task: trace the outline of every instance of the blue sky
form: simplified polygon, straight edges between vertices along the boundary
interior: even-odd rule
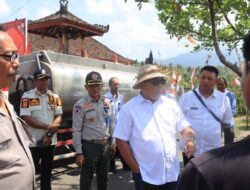
[[[68,7],[69,11],[85,21],[92,24],[110,25],[109,32],[104,34],[102,37],[94,37],[99,41],[111,49],[126,57],[139,60],[140,61],[144,60],[149,55],[149,51],[152,50],[154,58],[162,60],[167,58],[174,57],[179,54],[189,52],[191,49],[184,48],[185,44],[189,44],[188,40],[177,41],[175,38],[171,40],[164,29],[164,27],[158,19],[157,12],[153,3],[144,4],[140,12],[133,0],[128,0],[128,2],[124,4],[124,0],[69,0]],[[0,23],[11,21],[15,19],[25,18],[33,20],[49,15],[59,10],[59,0],[0,0]]]

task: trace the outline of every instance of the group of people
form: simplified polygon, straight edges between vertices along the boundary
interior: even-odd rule
[[[113,76],[109,82],[110,90],[107,94],[101,95],[103,84],[102,76],[98,72],[92,71],[86,76],[85,83],[86,95],[74,104],[72,113],[73,123],[73,143],[76,153],[76,164],[81,168],[80,185],[80,190],[91,190],[92,180],[95,172],[97,177],[97,185],[99,190],[108,190],[108,170],[115,170],[114,158],[118,151],[121,156],[124,167],[130,167],[136,190],[185,190],[189,189],[196,190],[233,190],[237,189],[246,190],[250,188],[249,177],[249,138],[232,144],[235,107],[235,98],[233,94],[225,90],[226,80],[218,77],[219,71],[214,66],[206,66],[201,69],[198,79],[199,83],[198,87],[182,95],[178,103],[174,100],[161,94],[166,81],[166,76],[162,74],[156,65],[145,65],[140,68],[133,88],[138,90],[138,95],[134,97],[124,104],[122,95],[118,93],[119,79]],[[61,123],[62,117],[62,105],[60,97],[48,89],[50,76],[44,69],[40,69],[34,73],[34,82],[35,88],[23,94],[20,107],[20,116],[19,118],[5,95],[0,92],[0,121],[2,129],[0,133],[0,188],[5,189],[15,189],[26,190],[35,188],[35,172],[41,172],[41,190],[51,189],[51,174],[56,138],[56,133]],[[10,87],[15,80],[19,65],[19,56],[16,47],[11,37],[0,27],[0,88]],[[244,37],[243,54],[245,59],[242,83],[242,89],[246,104],[250,110],[250,32]],[[184,171],[180,176],[177,141],[176,136],[177,131],[181,134],[180,146],[183,153],[183,158],[185,166]],[[225,143],[230,145],[220,148],[222,144],[221,135],[223,130],[226,134]],[[213,89],[217,83],[218,90]]]

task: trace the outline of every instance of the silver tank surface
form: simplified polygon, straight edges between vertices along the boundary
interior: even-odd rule
[[[108,81],[111,77],[115,77],[119,78],[120,82],[120,91],[124,96],[126,102],[128,100],[138,92],[132,88],[132,87],[135,82],[135,78],[137,74],[139,68],[137,67],[130,66],[104,61],[63,54],[50,52],[46,51],[39,51],[26,56],[22,56],[20,59],[19,79],[23,78],[27,79],[25,83],[27,84],[26,90],[30,90],[34,87],[32,81],[33,74],[37,69],[42,68],[46,70],[50,74],[52,78],[50,81],[49,89],[57,93],[61,97],[62,101],[64,114],[71,114],[74,103],[80,99],[86,92],[84,85],[85,83],[85,78],[88,73],[92,71],[96,71],[100,73],[103,79],[104,83],[103,94],[108,90]],[[19,83],[19,89],[23,86],[22,82],[17,82],[12,86],[10,90],[10,94],[18,90],[16,85]]]

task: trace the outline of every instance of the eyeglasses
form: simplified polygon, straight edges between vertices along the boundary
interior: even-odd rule
[[[165,83],[166,85],[166,79],[162,78],[154,78],[146,81],[150,82],[152,85],[156,86],[160,84],[164,85]]]
[[[12,54],[0,54],[0,56],[4,58],[5,60],[9,62],[13,62],[17,59],[19,59],[20,55],[15,52],[10,53]]]

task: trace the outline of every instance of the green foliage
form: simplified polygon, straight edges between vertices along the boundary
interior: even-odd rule
[[[242,72],[239,68],[235,67],[230,61],[226,60],[220,49],[223,46],[230,51],[237,47],[241,39],[248,31],[250,27],[250,4],[249,0],[155,0],[155,6],[158,11],[158,15],[160,20],[164,25],[167,32],[171,38],[175,37],[179,40],[190,36],[199,42],[195,45],[194,50],[197,51],[201,49],[209,50],[214,49],[222,63],[240,76]],[[143,3],[152,2],[151,0],[135,0],[138,4],[139,8],[141,8]]]

